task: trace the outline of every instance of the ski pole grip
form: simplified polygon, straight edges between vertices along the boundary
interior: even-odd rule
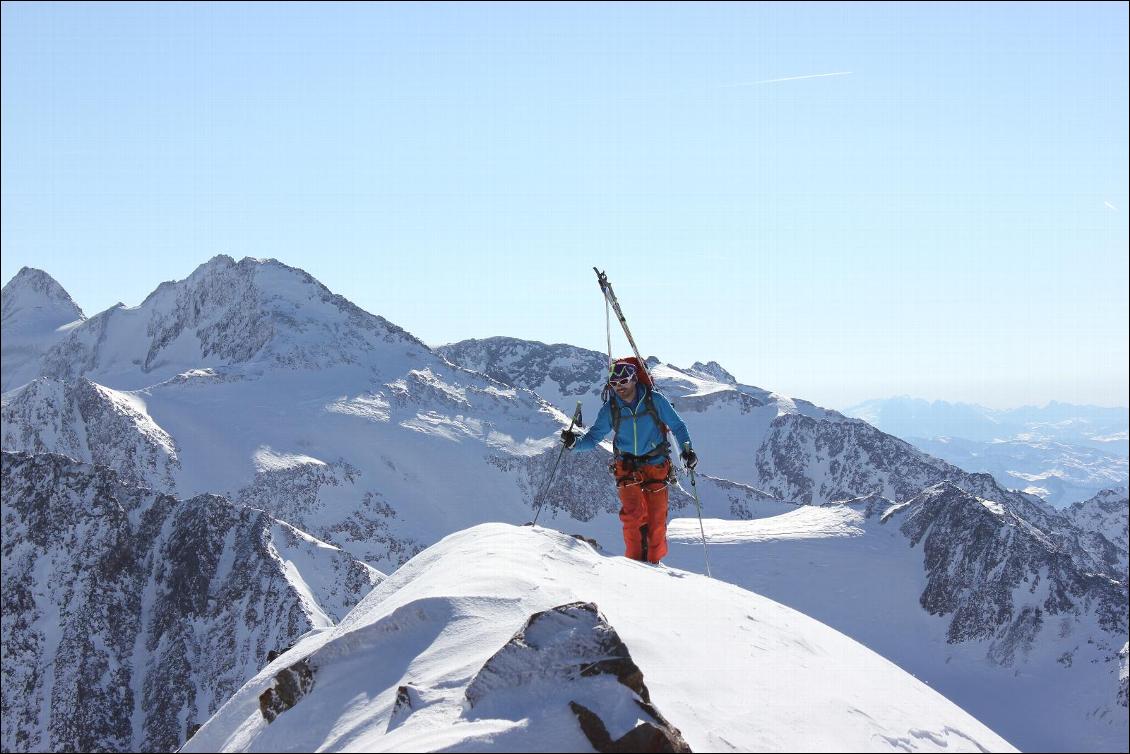
[[[570,431],[574,425],[583,426],[579,420],[581,415],[582,403],[581,401],[578,401],[575,409],[571,417],[569,427]]]

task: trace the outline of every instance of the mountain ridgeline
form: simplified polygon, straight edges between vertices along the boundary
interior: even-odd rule
[[[23,272],[4,289],[4,341],[17,332],[22,354],[9,374],[7,350],[0,426],[4,455],[4,749],[18,751],[57,749],[172,750],[262,667],[267,651],[284,649],[309,630],[331,631],[376,582],[451,534],[488,522],[523,523],[541,503],[544,524],[592,538],[617,552],[619,504],[607,470],[608,450],[566,456],[552,489],[538,497],[559,447],[557,435],[577,399],[594,418],[607,365],[607,355],[571,346],[490,337],[431,349],[405,330],[335,295],[308,274],[275,261],[219,256],[181,280],[162,284],[137,307],[118,306],[86,319],[37,271]],[[868,511],[834,547],[858,545],[860,553],[895,540],[899,579],[912,587],[892,610],[945,622],[940,640],[974,658],[962,678],[991,677],[1006,693],[962,698],[966,685],[956,684],[952,699],[990,726],[1013,725],[1006,690],[1033,674],[1098,688],[1087,710],[1052,706],[1055,684],[1030,691],[1042,714],[1087,750],[1102,750],[1126,718],[1125,663],[1126,503],[1114,493],[1061,514],[1034,496],[1006,489],[988,474],[970,474],[858,419],[740,382],[714,361],[683,368],[649,359],[657,384],[688,423],[701,460],[699,486],[707,522],[757,528],[811,511]],[[758,536],[729,553],[743,562],[729,579],[760,573]],[[864,558],[852,560],[871,584],[890,577]],[[690,497],[673,491],[672,516],[692,515]],[[1008,729],[1004,737],[1026,749],[1048,742]],[[828,615],[820,617],[848,635],[872,630]],[[671,559],[688,568],[698,545],[673,548]],[[937,650],[910,635],[908,657]],[[772,597],[805,610],[804,593]]]

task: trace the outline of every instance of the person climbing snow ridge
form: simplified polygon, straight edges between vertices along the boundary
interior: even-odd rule
[[[614,460],[611,468],[615,477],[622,506],[620,512],[627,558],[658,563],[668,552],[666,536],[668,504],[668,483],[674,480],[667,431],[673,432],[683,452],[681,456],[687,469],[694,469],[698,459],[690,445],[691,441],[687,427],[666,397],[655,390],[650,377],[633,356],[615,361],[605,391],[606,399],[595,422],[583,435],[568,429],[560,433],[565,447],[575,451],[592,450],[609,432],[613,430]]]

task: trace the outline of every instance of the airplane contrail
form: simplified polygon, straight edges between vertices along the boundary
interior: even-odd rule
[[[1112,204],[1108,201],[1104,201],[1104,205],[1109,208],[1113,210],[1117,211],[1117,208]]]
[[[838,72],[797,76],[788,77],[764,80],[752,82],[744,82],[718,85],[718,88],[726,88],[754,86],[771,83],[823,77],[841,76],[853,73],[848,71],[846,72]]]

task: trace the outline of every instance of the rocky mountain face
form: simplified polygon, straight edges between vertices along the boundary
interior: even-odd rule
[[[902,502],[927,487],[948,480],[975,491],[984,481],[867,424],[813,404],[740,383],[716,362],[681,368],[652,359],[650,370],[659,390],[665,394],[688,423],[703,472],[749,486],[779,500],[815,504],[876,494]],[[494,338],[449,344],[438,351],[467,368],[488,370],[493,377],[511,385],[531,388],[562,409],[570,407],[575,395],[586,398],[585,413],[595,417],[607,364],[607,355],[570,346],[550,345],[507,338]]]
[[[385,570],[394,569],[425,546],[454,529],[487,520],[527,521],[540,503],[547,521],[562,516],[581,522],[589,535],[617,541],[615,514],[619,506],[603,452],[567,458],[552,486],[544,486],[557,454],[556,433],[564,418],[534,393],[450,363],[400,329],[333,296],[304,273],[274,262],[216,257],[181,282],[164,284],[136,308],[119,307],[90,319],[50,355],[55,376],[43,376],[3,397],[0,431],[6,450],[57,453],[109,466],[132,481],[184,498],[211,491],[264,511]],[[724,515],[752,516],[758,503],[774,498],[747,486],[706,477],[700,483],[705,506]],[[470,483],[489,491],[489,502],[470,507],[449,504]],[[675,510],[690,503],[690,497],[676,492]]]
[[[506,384],[535,391],[560,406],[565,404],[570,396],[574,401],[584,396],[598,395],[608,368],[608,360],[605,354],[564,344],[547,345],[536,342],[506,337],[494,337],[485,339],[473,339],[437,347],[436,352],[454,364],[483,373]]]
[[[44,356],[41,375],[61,379],[84,375],[100,383],[129,389],[152,384],[190,370],[218,366],[258,365],[298,369],[318,369],[359,362],[385,344],[401,344],[426,349],[422,343],[383,318],[368,313],[330,291],[306,273],[273,260],[242,259],[239,263],[223,254],[200,266],[186,280],[163,283],[137,307],[116,306],[76,326]]]
[[[1123,582],[1127,580],[1127,555],[1130,544],[1128,534],[1130,527],[1130,503],[1126,486],[1116,489],[1103,490],[1090,499],[1073,504],[1064,512],[1079,531],[1080,546],[1096,553],[1096,559],[1106,564],[1111,572],[1121,575]]]
[[[1107,637],[1102,642],[1108,661],[1116,664],[1117,653],[1128,630],[1126,608],[1128,596],[1127,583],[1088,569],[1093,564],[1074,556],[1062,543],[1046,535],[1012,505],[978,497],[950,483],[942,483],[883,513],[883,518],[897,524],[913,547],[922,546],[927,583],[920,602],[929,613],[951,617],[946,638],[950,642],[990,640],[988,655],[997,663],[1009,665],[1036,641],[1040,631],[1064,618],[1079,619],[1088,614]],[[1061,655],[1060,662],[1071,664],[1072,653]]]
[[[275,262],[217,257],[180,282],[164,284],[137,308],[116,307],[74,327],[47,355],[37,379],[4,395],[0,426],[5,450],[58,454],[115,469],[123,486],[139,485],[186,500],[184,507],[220,505],[202,493],[217,492],[271,523],[275,550],[284,534],[304,543],[316,537],[345,551],[336,557],[391,571],[451,532],[487,521],[526,522],[541,505],[540,523],[593,537],[614,551],[619,549],[618,501],[607,468],[609,452],[566,453],[552,484],[546,484],[558,454],[557,434],[578,399],[589,422],[595,417],[608,358],[599,352],[498,338],[430,349],[404,331],[332,294],[303,272]],[[1073,572],[1116,575],[1126,570],[1110,539],[1089,535],[1034,497],[1002,489],[988,474],[968,474],[864,423],[808,403],[740,383],[716,362],[680,368],[649,359],[649,369],[687,422],[701,460],[698,483],[705,518],[752,523],[815,505],[865,496],[905,503],[942,482],[1000,506],[1051,547]],[[265,605],[240,614],[245,623],[225,625],[239,636],[304,624]],[[966,596],[930,602],[948,610],[960,602],[972,613],[993,609],[996,587],[970,590]],[[1097,604],[1106,599],[1094,582],[1062,576],[1058,590]],[[226,677],[246,679],[274,638],[238,648],[243,666]],[[179,729],[202,719],[221,691],[196,690],[195,712],[181,712]],[[129,745],[172,740],[167,720],[156,734],[132,721]],[[302,581],[330,588],[333,571],[311,560]],[[672,516],[695,515],[691,497],[678,487],[672,490]],[[49,732],[15,741],[16,750],[51,746]],[[975,527],[980,519],[959,517],[945,528]],[[1011,534],[992,555],[1011,551],[1021,541]],[[233,513],[220,518],[229,529],[246,525]],[[964,581],[942,580],[940,589],[965,589]],[[35,654],[12,667],[38,668]],[[906,601],[917,612],[920,591]],[[42,609],[44,627],[55,613]]]
[[[3,339],[0,345],[0,392],[4,392],[23,384],[38,375],[42,368],[41,360],[44,354],[73,327],[81,323],[84,318],[82,311],[62,287],[48,274],[40,270],[25,267],[0,290],[0,319],[3,331]]]
[[[175,473],[180,466],[174,439],[151,419],[145,410],[144,404],[127,394],[99,385],[81,377],[66,381],[38,378],[4,398],[0,408],[0,435],[5,449],[36,453],[60,453],[75,459],[112,468],[126,480],[153,489],[171,491],[175,489]]]
[[[961,485],[971,474],[992,473],[1006,488],[1024,490],[1060,505],[1082,492],[1089,495],[1103,486],[1126,480],[1127,460],[1094,447],[1068,446],[1048,440],[1047,433],[1074,437],[1086,431],[1095,443],[1114,432],[1125,411],[1096,408],[1073,420],[1064,405],[996,413],[982,407],[895,400],[852,407],[859,416],[875,416],[901,429],[917,417],[930,426],[975,427],[982,436],[991,429],[1018,435],[1016,441],[988,443],[957,439],[940,440],[902,439],[879,426],[739,382],[717,362],[696,362],[686,369],[650,359],[658,386],[687,418],[722,424],[725,411],[742,416],[740,424],[709,427],[695,439],[714,474],[750,485],[782,499],[815,504],[875,493],[903,501],[928,486],[950,479]],[[437,351],[456,364],[482,372],[509,385],[531,389],[566,412],[581,398],[588,416],[595,415],[607,365],[607,354],[571,346],[500,337],[463,341],[439,347]],[[920,412],[911,410],[920,403],[926,404]]]
[[[52,454],[3,453],[3,509],[3,749],[7,751],[172,751],[267,661],[268,652],[285,649],[313,628],[333,625],[384,577],[374,569],[255,509],[236,507],[220,497],[205,495],[183,501],[137,486],[111,470]]]

